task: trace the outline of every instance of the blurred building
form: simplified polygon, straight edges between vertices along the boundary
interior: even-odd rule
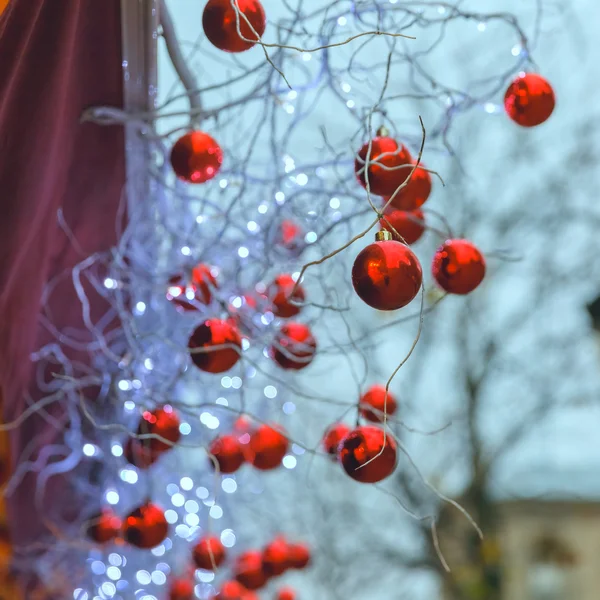
[[[502,558],[502,598],[508,600],[597,600],[600,596],[600,502],[566,498],[562,500],[521,500],[504,502],[499,507],[501,515],[499,536]]]
[[[490,507],[495,525],[482,543],[462,515],[456,510],[444,510],[440,520],[440,537],[442,549],[453,571],[445,585],[445,598],[467,600],[598,600],[600,596],[600,480],[595,469],[572,472],[557,469],[532,472],[515,477],[512,490],[492,491]],[[463,504],[475,516],[474,506]]]

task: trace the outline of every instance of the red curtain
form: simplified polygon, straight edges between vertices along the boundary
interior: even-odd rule
[[[12,421],[25,410],[28,401],[41,398],[29,358],[31,353],[54,339],[54,335],[40,324],[41,298],[46,283],[63,274],[45,305],[57,329],[83,328],[81,307],[70,277],[70,269],[86,255],[109,249],[116,241],[117,208],[121,200],[125,179],[123,130],[119,127],[103,127],[79,121],[83,109],[97,105],[122,106],[120,0],[11,0],[0,20],[0,394],[4,423]],[[73,500],[68,475],[53,477],[47,484],[41,515],[34,506],[35,475],[29,474],[7,500],[13,545],[17,548],[37,540],[47,533],[44,519]],[[28,459],[33,460],[47,444],[60,444],[66,424],[65,414],[60,405],[47,408],[53,419],[39,413],[9,433],[12,468],[30,443],[38,448]],[[92,318],[98,318],[107,310],[100,296],[91,297]],[[77,242],[74,246],[60,226],[56,215],[59,207]],[[90,361],[86,351],[70,351],[70,358],[85,363]],[[56,461],[65,458],[59,452]]]

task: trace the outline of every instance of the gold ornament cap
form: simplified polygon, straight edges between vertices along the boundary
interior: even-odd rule
[[[385,125],[381,125],[383,126],[380,126],[376,133],[378,137],[387,137],[391,134],[389,130]]]
[[[390,241],[394,238],[393,237],[391,232],[387,230],[380,230],[382,231],[378,231],[375,235],[375,240],[378,241]]]

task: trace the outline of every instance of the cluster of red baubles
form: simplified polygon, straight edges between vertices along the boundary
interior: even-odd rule
[[[133,546],[146,549],[155,547],[167,537],[168,525],[162,509],[151,502],[147,502],[134,510],[122,521],[110,508],[105,508],[88,522],[87,536],[95,542],[102,544],[115,540],[123,540]],[[140,469],[146,469],[177,444],[180,438],[180,420],[175,410],[169,404],[143,413],[138,425],[135,436],[128,440],[124,449],[124,456],[132,464]]]
[[[246,588],[236,580],[230,580],[225,582],[220,586],[220,590],[216,596],[212,596],[212,600],[258,600],[258,595],[253,591]],[[169,600],[196,600],[193,580],[189,579],[179,578],[172,580],[169,591]],[[289,586],[285,586],[276,593],[274,600],[297,600],[298,598],[295,590]]]
[[[232,591],[243,594],[239,597],[246,600],[254,597],[253,592],[262,588],[271,580],[282,575],[290,569],[304,569],[309,563],[311,557],[309,547],[301,543],[290,543],[284,536],[277,536],[261,550],[249,550],[241,554],[234,560],[231,570],[231,580],[223,584],[218,594],[214,600],[219,600],[238,597],[230,595]],[[279,593],[279,598],[294,600],[296,596],[291,588],[283,588]],[[218,554],[222,557],[221,563],[225,560],[225,555]],[[243,595],[250,591],[251,595]]]
[[[150,549],[156,547],[168,536],[168,525],[163,510],[152,502],[147,502],[132,511],[122,520],[109,508],[105,508],[88,522],[87,535],[94,543],[103,544],[116,540],[124,541],[133,546],[144,549]]]
[[[290,569],[303,569],[309,564],[311,557],[308,545],[301,543],[290,543],[282,536],[277,536],[262,550],[249,550],[236,557],[232,567],[232,579],[224,583],[214,600],[251,600],[257,598],[253,591],[262,588],[272,578],[280,576]],[[133,546],[144,549],[154,548],[164,540],[168,533],[168,524],[161,508],[148,502],[134,510],[122,520],[110,509],[103,509],[99,515],[89,521],[87,533],[89,538],[100,545],[113,541],[124,541]],[[218,537],[207,534],[197,542],[192,550],[192,559],[195,568],[211,571],[217,570],[227,559],[227,551]],[[170,587],[170,600],[187,600],[193,598],[194,590],[193,577],[185,578],[181,577],[173,580]],[[295,592],[288,586],[278,592],[277,600],[296,600]]]
[[[405,306],[414,299],[422,285],[422,269],[417,257],[408,246],[420,239],[426,227],[424,215],[420,208],[428,199],[432,186],[430,175],[420,163],[415,169],[415,161],[406,147],[380,130],[379,134],[360,149],[355,160],[355,173],[360,184],[374,194],[384,197],[385,205],[379,228],[392,236],[380,235],[377,241],[364,248],[356,258],[352,272],[352,282],[359,297],[371,307],[381,310],[395,310]],[[478,287],[484,277],[486,267],[483,255],[470,241],[462,239],[449,239],[437,250],[432,261],[433,280],[446,292],[456,294],[468,294]],[[521,73],[509,86],[505,95],[505,109],[510,118],[523,127],[531,127],[541,124],[549,118],[555,108],[555,97],[552,87],[542,76],[531,73]]]
[[[252,331],[252,317],[258,312],[270,311],[279,319],[288,319],[299,315],[306,296],[304,289],[288,274],[280,274],[270,283],[263,294],[245,295],[239,308],[229,307],[229,317],[208,319],[196,327],[189,338],[188,345],[192,361],[196,367],[205,372],[216,374],[228,371],[240,360],[242,349],[242,335]],[[282,368],[288,370],[301,370],[311,363],[316,353],[317,344],[309,326],[298,322],[288,321],[280,326],[274,336],[270,351],[271,358]],[[218,289],[218,282],[207,265],[199,264],[192,271],[189,280],[182,275],[171,277],[167,291],[167,298],[175,304],[177,308],[186,312],[196,310],[199,304],[209,304],[212,298],[211,289]]]
[[[257,469],[265,471],[279,468],[289,448],[289,441],[285,433],[280,426],[263,424],[253,430],[244,422],[242,426],[238,425],[233,433],[219,435],[211,443],[208,449],[212,466],[222,474],[228,474],[236,472],[245,462]]]
[[[391,434],[380,427],[369,425],[359,426],[354,429],[343,423],[337,423],[329,427],[322,440],[322,447],[335,461],[339,461],[347,474],[355,480],[364,483],[376,483],[386,478],[395,470],[397,462],[397,443]],[[396,398],[384,386],[374,385],[359,399],[359,413],[362,418],[373,423],[384,423],[388,418],[396,413],[398,404]]]
[[[362,147],[355,162],[355,169],[359,182],[365,187],[369,186],[373,192],[385,196],[386,207],[380,222],[382,233],[378,234],[376,241],[362,250],[355,259],[352,271],[352,283],[357,294],[368,305],[379,310],[396,310],[409,304],[416,296],[421,288],[423,276],[421,265],[416,255],[408,246],[418,240],[425,230],[424,214],[420,208],[427,200],[431,191],[431,179],[429,173],[420,167],[414,168],[414,162],[408,150],[391,138],[381,134]],[[436,252],[432,264],[432,272],[435,280],[441,288],[450,293],[465,294],[474,290],[482,282],[485,272],[485,260],[477,248],[469,240],[447,240]]]
[[[396,310],[409,304],[416,296],[421,288],[423,277],[421,265],[416,255],[408,246],[419,240],[426,228],[424,214],[420,207],[428,200],[432,187],[431,176],[420,163],[418,167],[407,148],[380,130],[379,134],[359,150],[355,163],[356,176],[363,187],[384,197],[385,206],[380,223],[380,231],[376,241],[362,250],[355,259],[352,271],[352,283],[357,294],[368,305],[379,310]],[[481,253],[469,240],[447,240],[436,252],[432,264],[433,277],[439,286],[449,293],[464,294],[471,292],[481,283],[485,274],[485,261]]]
[[[236,472],[245,462],[260,470],[269,470],[277,468],[281,463],[288,450],[289,441],[283,429],[278,425],[263,424],[253,429],[245,419],[239,419],[235,426],[234,433],[220,435],[211,442],[209,449],[211,464],[223,474]],[[176,412],[169,405],[150,411],[144,411],[135,436],[129,439],[124,454],[127,460],[139,468],[145,469],[151,465],[164,453],[171,449],[180,439],[180,421]]]
[[[258,600],[255,591],[265,586],[267,582],[291,569],[304,569],[310,562],[310,550],[305,544],[288,542],[283,536],[277,536],[262,550],[248,550],[234,559],[231,569],[231,579],[222,584],[218,593],[212,600]],[[217,536],[206,535],[198,541],[191,552],[194,568],[210,571],[215,571],[225,563],[228,557],[226,549]],[[193,598],[193,580],[191,576],[187,578],[178,578],[173,580],[170,587],[170,600],[187,600]],[[277,600],[295,600],[296,596],[294,590],[285,586],[278,593]]]

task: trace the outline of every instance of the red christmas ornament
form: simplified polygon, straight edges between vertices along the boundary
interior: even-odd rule
[[[169,285],[166,296],[168,300],[184,311],[190,311],[197,310],[197,304],[210,304],[212,297],[211,288],[218,288],[217,281],[211,272],[210,267],[204,264],[199,264],[193,269],[190,281],[186,281],[183,275],[175,275],[169,279]]]
[[[304,569],[310,563],[311,557],[310,550],[307,545],[300,543],[297,543],[288,545],[288,559],[290,568],[299,569]]]
[[[350,427],[342,423],[338,423],[331,426],[327,431],[324,436],[322,443],[324,450],[334,458],[337,459],[338,448],[340,443],[350,431]]]
[[[218,288],[217,282],[211,271],[211,267],[202,263],[200,263],[192,269],[192,274],[191,281],[197,288],[201,294],[204,303],[207,304],[211,302],[211,287]]]
[[[212,536],[206,536],[199,541],[195,546],[193,550],[193,559],[197,568],[212,571],[219,567],[226,560],[226,551],[219,538]]]
[[[299,284],[294,290],[296,283],[290,274],[282,274],[275,278],[275,279],[267,289],[267,297],[272,303],[272,310],[275,315],[282,318],[289,318],[297,315],[300,311],[301,307],[294,304],[293,302],[297,302],[302,303],[305,299],[305,293],[303,288]]]
[[[269,576],[278,576],[284,573],[289,567],[289,551],[287,541],[282,536],[278,536],[265,547],[262,558],[263,568]]]
[[[99,514],[89,520],[87,531],[88,537],[93,541],[99,544],[104,544],[113,540],[119,535],[122,524],[120,518],[114,514],[112,510],[108,508],[103,508]]]
[[[261,551],[247,551],[238,557],[233,569],[235,579],[246,588],[250,590],[255,590],[264,586],[269,578],[263,567]]]
[[[388,417],[396,413],[397,407],[397,402],[394,396],[388,391],[386,401],[386,391],[384,386],[378,385],[374,385],[360,398],[360,412],[363,417],[369,421],[374,422],[382,422],[384,418],[384,408]]]
[[[241,15],[236,15],[236,11],[231,5],[231,0],[209,0],[204,10],[203,17],[203,28],[206,36],[211,43],[221,50],[234,53],[242,52],[252,47],[264,33],[266,26],[266,16],[262,4],[257,0],[237,0],[237,5]]]
[[[139,469],[145,469],[151,466],[160,456],[156,454],[152,454],[148,448],[144,447],[143,442],[144,441],[133,438],[129,438],[126,443],[124,449],[124,456],[127,461]]]
[[[435,252],[432,263],[432,270],[433,276],[439,286],[447,292],[455,294],[467,294],[474,290],[482,281],[485,275],[486,269],[485,259],[477,247],[467,240],[461,239],[448,240]]]
[[[126,518],[123,526],[124,538],[128,543],[139,548],[148,549],[156,547],[167,537],[168,531],[168,525],[162,509],[149,502],[133,510]]]
[[[315,356],[316,350],[316,341],[313,336],[309,327],[303,324],[294,322],[290,322],[281,326],[275,338],[271,351],[271,356],[276,363],[281,367],[285,369],[300,370],[308,366]]]
[[[410,177],[407,185],[396,193],[392,201],[391,206],[400,210],[404,210],[408,211],[417,209],[425,203],[429,197],[432,189],[432,183],[430,173],[422,167],[421,162]],[[411,170],[407,168],[405,178]],[[385,200],[389,200],[390,194]]]
[[[513,121],[524,127],[533,127],[545,122],[551,115],[555,107],[555,95],[552,87],[547,80],[538,74],[530,73],[521,73],[509,86],[506,92],[504,102],[506,112]]]
[[[226,581],[222,585],[219,594],[213,597],[213,600],[258,600],[258,596],[253,592],[249,590],[237,581]]]
[[[147,468],[159,458],[161,454],[171,449],[179,440],[181,436],[179,429],[180,421],[176,412],[169,405],[155,410],[144,412],[137,429],[137,435],[159,435],[167,441],[151,438],[130,438],[125,447],[124,455],[129,462],[142,469]]]
[[[388,477],[395,470],[397,459],[396,442],[389,432],[385,432],[385,448],[384,444],[384,433],[383,429],[371,426],[360,426],[354,430],[341,442],[339,452],[340,460],[345,471],[354,480],[365,483],[376,483]]]
[[[194,364],[201,370],[212,373],[221,373],[227,371],[238,362],[241,352],[241,337],[237,328],[230,322],[217,319],[210,319],[196,328],[189,339],[188,346],[191,350],[204,349],[204,352],[191,352],[191,358]]]
[[[201,131],[193,131],[180,137],[171,149],[170,160],[173,170],[179,178],[187,182],[197,184],[206,182],[216,176],[221,167],[223,157],[221,148],[211,136]]]
[[[169,600],[195,600],[194,583],[187,579],[175,579],[171,584],[169,592]]]
[[[277,595],[276,600],[296,600],[297,597],[294,589],[290,587],[285,587],[280,589]]]
[[[409,175],[411,169],[405,168],[394,168],[410,164],[412,160],[408,149],[389,137],[376,137],[372,139],[371,146],[368,171],[370,191],[373,194],[390,197]],[[366,188],[366,165],[369,143],[362,146],[355,161],[355,173],[362,186]]]
[[[352,271],[352,283],[357,294],[368,305],[379,310],[395,310],[403,307],[413,300],[419,291],[422,281],[422,272],[420,264],[416,256],[408,246],[394,240],[382,238],[385,241],[376,241],[365,248],[360,252],[355,260]],[[389,232],[378,232],[378,237],[384,234],[390,236]]]
[[[150,411],[144,411],[138,427],[138,434],[150,434],[159,436],[165,440],[152,438],[145,440],[138,440],[149,447],[151,452],[155,454],[160,454],[171,449],[180,439],[181,435],[179,428],[180,426],[180,420],[177,413],[170,406],[166,406]]]
[[[258,429],[253,432],[250,437],[250,441],[245,450],[247,454],[247,460],[256,468],[260,470],[269,470],[277,468],[281,463],[288,449],[289,443],[288,439],[277,426],[261,425]]]
[[[419,240],[425,231],[424,216],[423,212],[419,209],[409,211],[393,209],[387,209],[384,211],[385,217],[380,220],[380,229],[389,231],[392,235],[394,240],[408,244],[412,244]],[[389,225],[391,225],[401,237],[398,237]]]
[[[124,456],[128,462],[140,469],[147,469],[160,457],[160,453],[152,453],[149,447],[144,444],[150,441],[133,438],[128,439],[124,448]]]
[[[236,472],[245,461],[244,453],[237,436],[233,435],[221,435],[213,440],[209,447],[209,453],[218,464],[220,474],[228,474]],[[214,469],[213,459],[209,460]]]
[[[281,244],[285,247],[291,250],[296,249],[301,245],[303,234],[302,228],[298,224],[291,220],[286,219],[281,222]]]

